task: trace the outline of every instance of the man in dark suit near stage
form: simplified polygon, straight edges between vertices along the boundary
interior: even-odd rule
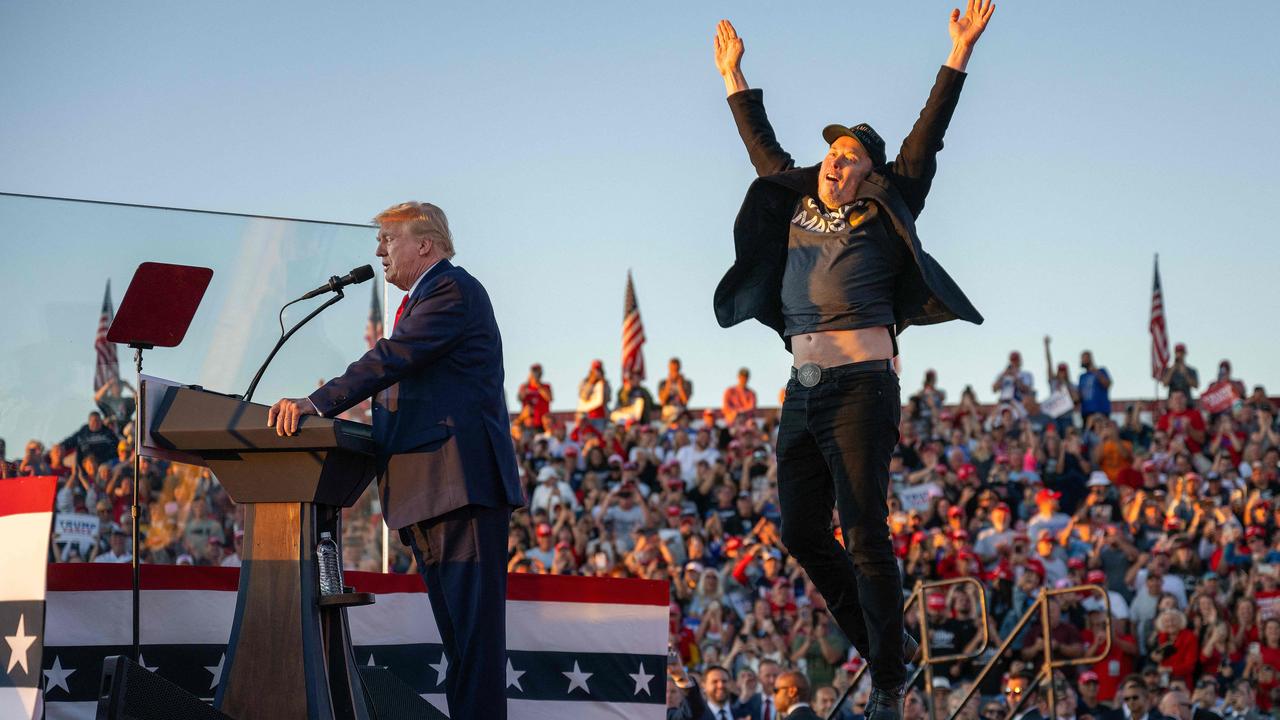
[[[774,684],[774,694],[773,699],[777,709],[779,718],[787,720],[821,720],[809,705],[812,696],[810,684],[803,673],[795,671],[787,671],[778,676]]]
[[[454,720],[506,718],[505,655],[506,544],[511,510],[524,504],[504,400],[501,338],[489,298],[479,281],[449,261],[455,252],[444,211],[428,203],[408,202],[379,213],[376,255],[382,260],[386,280],[406,292],[391,333],[335,378],[306,398],[282,399],[270,409],[268,422],[283,435],[295,433],[302,415],[313,414],[332,417],[373,396],[373,428],[380,450],[378,463],[382,510],[387,523],[412,550],[426,584],[447,661],[445,685],[450,715]]]

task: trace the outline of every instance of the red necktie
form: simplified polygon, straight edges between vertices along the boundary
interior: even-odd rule
[[[409,297],[407,293],[402,299],[396,312],[393,324],[393,330],[398,324],[407,303]]]

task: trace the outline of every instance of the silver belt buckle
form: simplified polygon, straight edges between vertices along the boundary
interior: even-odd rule
[[[816,386],[821,381],[822,369],[817,363],[807,363],[797,368],[797,379],[802,386],[809,388]]]

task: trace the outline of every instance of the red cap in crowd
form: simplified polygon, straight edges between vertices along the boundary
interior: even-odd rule
[[[724,546],[725,552],[732,552],[741,548],[742,544],[741,538],[734,536],[730,536],[726,541]]]
[[[539,523],[536,528],[536,533],[538,537],[543,537],[548,536],[552,534],[552,529],[550,525],[546,523]]]
[[[1086,576],[1086,583],[1093,584],[1104,584],[1107,580],[1105,572],[1099,569],[1089,570]]]
[[[1156,472],[1157,468],[1156,463],[1152,460],[1147,460],[1142,463],[1142,472],[1147,473],[1152,473]]]
[[[1007,513],[1011,512],[1010,508],[1006,502],[1000,502],[992,508],[992,512],[1001,511]]]
[[[948,511],[948,517],[952,518],[963,517],[963,511],[960,507],[956,506],[951,506]]]
[[[1265,531],[1262,527],[1254,525],[1248,528],[1245,533],[1245,539],[1261,538],[1265,538]]]
[[[927,606],[929,610],[940,611],[946,608],[946,601],[945,596],[940,593],[930,593],[927,597]]]
[[[1092,671],[1085,671],[1080,674],[1079,679],[1079,684],[1090,683],[1099,683],[1099,677],[1097,673]]]
[[[1067,564],[1068,568],[1073,570],[1084,569],[1086,564],[1083,558],[1073,557],[1068,560]]]
[[[967,480],[975,476],[976,476],[976,467],[971,464],[967,463],[960,466],[957,471],[957,477],[961,480]]]
[[[1047,574],[1043,564],[1038,559],[1031,558],[1026,561],[1026,569],[1035,573],[1043,580]]]
[[[592,361],[591,366],[594,369],[603,369],[603,364],[600,359],[596,359]]]
[[[1045,488],[1041,488],[1036,495],[1036,503],[1040,504],[1048,502],[1052,500],[1059,500],[1061,497],[1061,493]]]
[[[681,513],[681,507],[677,505],[669,505],[666,510],[667,517],[678,517]]]
[[[951,535],[952,539],[956,541],[967,541],[969,538],[969,534],[966,530],[962,529],[956,529]]]

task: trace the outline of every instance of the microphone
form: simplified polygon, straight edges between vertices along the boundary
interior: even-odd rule
[[[310,299],[328,292],[333,292],[347,286],[364,282],[370,279],[375,275],[371,265],[365,265],[354,269],[348,274],[340,278],[332,275],[327,283],[301,296],[299,300]]]

